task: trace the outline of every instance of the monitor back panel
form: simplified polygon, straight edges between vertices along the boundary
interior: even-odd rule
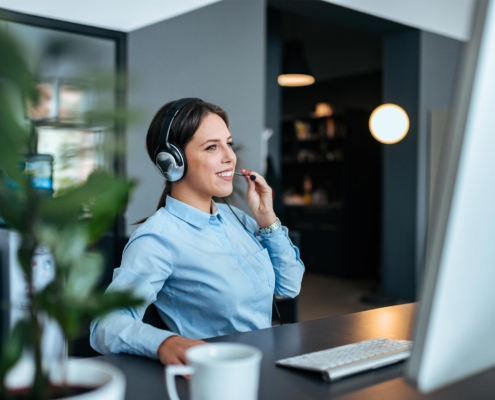
[[[407,376],[416,383],[421,391],[428,392],[486,369],[495,366],[495,80],[493,76],[495,69],[495,1],[480,1],[474,26],[473,37],[465,55],[461,76],[457,83],[455,103],[446,134],[449,140],[442,158],[437,190],[434,194],[434,204],[430,213],[430,224],[425,268],[426,272],[415,329],[413,353],[407,367]]]

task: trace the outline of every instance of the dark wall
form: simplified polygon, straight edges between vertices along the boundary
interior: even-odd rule
[[[383,147],[383,160],[382,245],[382,283],[385,293],[395,297],[411,300],[415,298],[416,278],[415,274],[416,258],[416,217],[417,183],[418,114],[419,96],[419,76],[420,32],[415,30],[386,37],[384,41],[384,63],[383,102],[398,104],[406,111],[410,120],[410,129],[405,138],[398,143]]]
[[[455,84],[455,76],[458,58],[462,43],[458,41],[430,33],[419,31],[410,31],[386,36],[384,40],[384,60],[383,101],[397,104],[404,108],[410,119],[410,131],[401,142],[383,147],[383,159],[382,277],[384,293],[400,299],[415,300],[422,280],[424,257],[427,241],[429,183],[429,114],[431,110],[449,108],[452,90]]]
[[[382,190],[381,167],[383,145],[376,141],[369,132],[368,123],[371,112],[360,109],[348,109],[345,116],[345,122],[347,133],[344,146],[345,160],[343,164],[343,226],[344,264],[347,269],[347,276],[359,278],[364,277],[378,279],[380,266],[381,220],[381,202]]]
[[[268,8],[267,14],[266,61],[266,106],[265,123],[266,127],[273,130],[273,134],[268,143],[268,155],[270,159],[270,164],[267,169],[267,176],[268,182],[276,192],[275,201],[276,208],[281,208],[281,196],[278,195],[281,189],[280,183],[281,169],[281,125],[280,120],[282,103],[282,89],[277,80],[281,70],[282,64],[282,51],[283,47],[282,26],[282,12]]]

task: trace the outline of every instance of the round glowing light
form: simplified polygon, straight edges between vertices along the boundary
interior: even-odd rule
[[[374,138],[380,142],[386,144],[390,144],[397,143],[405,137],[409,129],[409,119],[407,113],[400,107],[394,104],[383,104],[375,109],[370,116],[369,124],[369,128]]]
[[[278,76],[278,84],[281,86],[291,87],[306,86],[313,84],[315,82],[315,78],[311,75],[299,74],[283,74]]]

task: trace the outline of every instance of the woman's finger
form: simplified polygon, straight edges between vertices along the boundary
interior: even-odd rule
[[[268,188],[268,184],[263,176],[254,171],[250,170],[241,169],[241,173],[243,173],[247,179],[245,180],[250,180],[249,176],[254,175],[256,178],[256,180],[252,181],[251,182],[258,185],[263,188]]]
[[[248,199],[253,197],[255,195],[256,191],[256,185],[254,181],[251,181],[248,177],[246,180],[248,186],[246,196],[247,194]]]
[[[249,176],[252,174],[252,171],[243,169],[241,169],[241,173],[244,175],[246,182],[248,186],[247,194],[249,198],[252,195],[255,190],[256,186],[255,181],[250,180]]]
[[[184,351],[183,353],[178,355],[178,358],[181,363],[185,365],[189,364],[188,363],[187,357],[186,356]]]
[[[166,365],[184,365],[185,363],[181,361],[181,359],[176,355],[172,355],[167,361]]]
[[[247,182],[249,183],[250,177],[252,173],[252,171],[251,170],[247,170],[243,168],[241,168],[240,172],[243,174],[246,181]]]

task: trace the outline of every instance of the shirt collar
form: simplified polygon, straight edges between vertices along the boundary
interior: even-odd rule
[[[202,228],[207,225],[211,218],[220,217],[219,211],[217,205],[212,201],[212,214],[201,211],[196,208],[178,200],[168,195],[166,201],[165,210],[173,215],[198,228]]]

